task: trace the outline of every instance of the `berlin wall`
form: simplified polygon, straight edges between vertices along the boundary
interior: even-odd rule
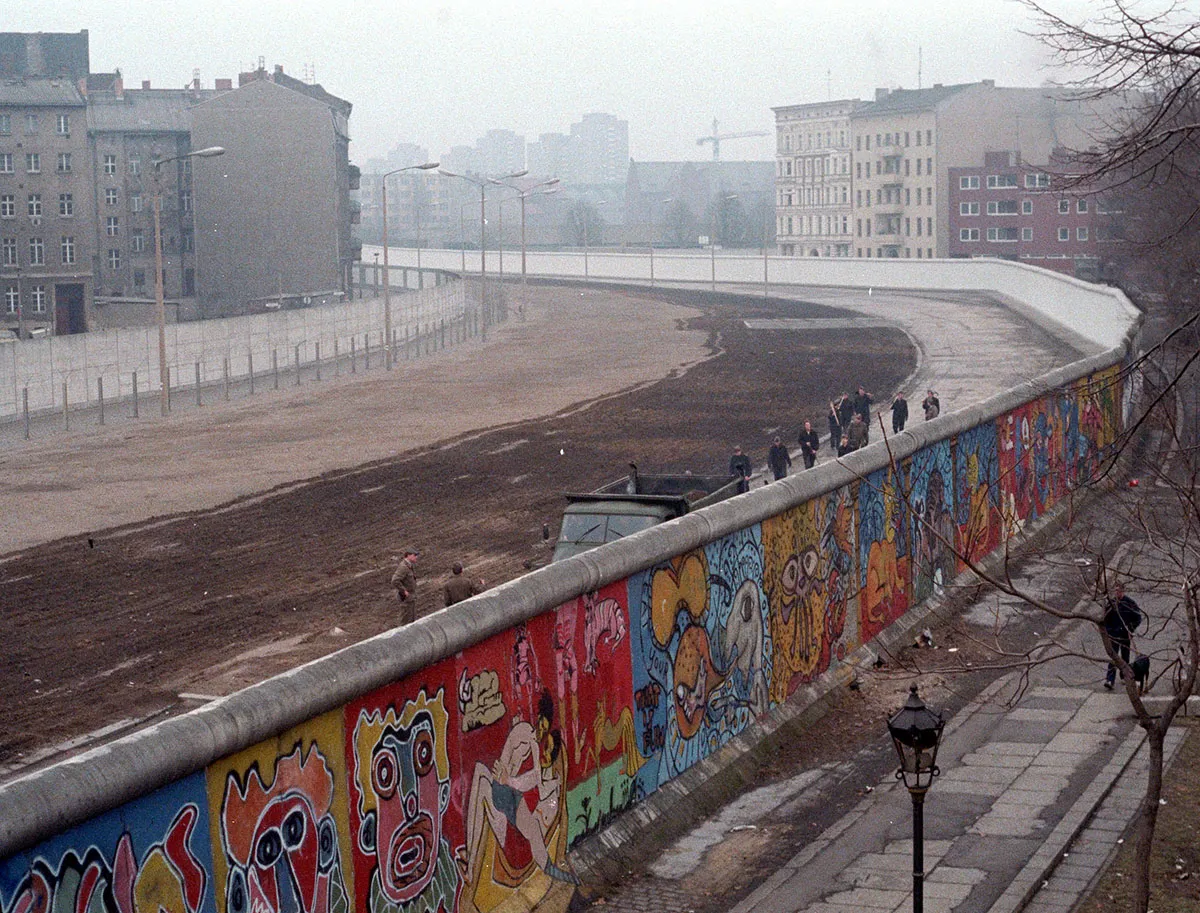
[[[524,576],[441,612],[0,787],[0,910],[249,912],[262,910],[484,913],[542,905],[565,910],[573,891],[569,849],[663,789],[923,604],[964,570],[955,550],[977,558],[996,551],[1026,526],[1050,515],[1111,451],[1127,418],[1121,370],[1129,356],[1138,320],[1122,296],[1080,285],[1058,297],[1059,284],[1041,273],[992,289],[1071,338],[1088,340],[1093,354],[1003,394],[906,431],[849,456]]]

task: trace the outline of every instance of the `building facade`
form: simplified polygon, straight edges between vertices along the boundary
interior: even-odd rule
[[[949,169],[950,230],[949,253],[951,257],[992,257],[1016,260],[1093,281],[1101,276],[1104,263],[1120,256],[1123,246],[1119,212],[1112,212],[1102,195],[1071,185],[1062,159],[1040,166],[1023,163],[1014,151],[986,153],[982,166]]]
[[[93,305],[94,209],[85,102],[81,87],[87,78],[87,32],[75,34],[0,34],[0,238],[0,328],[10,335],[83,332]]]
[[[852,256],[850,116],[861,103],[855,98],[824,103],[795,105],[775,108],[777,144],[775,170],[776,237],[779,253],[785,256]]]

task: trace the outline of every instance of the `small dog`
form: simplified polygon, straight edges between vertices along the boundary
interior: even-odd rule
[[[1135,683],[1138,687],[1138,691],[1139,695],[1144,693],[1149,684],[1150,660],[1148,656],[1144,655],[1138,655],[1130,664]]]

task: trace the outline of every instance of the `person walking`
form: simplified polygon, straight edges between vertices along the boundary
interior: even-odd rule
[[[1104,631],[1110,640],[1113,654],[1118,656],[1125,662],[1129,664],[1132,636],[1142,622],[1142,613],[1137,603],[1125,593],[1123,582],[1118,581],[1113,584],[1102,623]],[[1118,669],[1116,663],[1110,662],[1107,669],[1104,686],[1108,691],[1113,689]]]
[[[729,461],[729,475],[740,477],[739,493],[746,493],[749,489],[749,479],[752,473],[752,465],[750,459],[742,450],[741,446],[735,446],[734,452]]]
[[[922,406],[926,422],[935,418],[940,414],[940,401],[934,390],[930,389],[922,402]]]
[[[419,551],[406,548],[391,579],[391,584],[396,590],[398,598],[401,604],[400,619],[400,625],[406,625],[416,620],[415,592],[417,587],[415,568],[420,555]]]
[[[819,436],[812,426],[810,421],[804,421],[804,427],[799,436],[799,442],[805,469],[811,469],[815,464],[819,447]],[[832,428],[831,430],[831,440],[836,449],[836,440],[832,438]],[[840,439],[840,427],[839,434]]]
[[[856,412],[853,417],[847,435],[848,441],[852,450],[856,450],[869,444],[869,433],[867,424],[863,420],[861,414]]]
[[[838,401],[837,409],[839,421],[844,433],[848,431],[850,425],[855,411],[853,401],[848,393],[843,392]]]
[[[840,443],[843,432],[836,406],[834,401],[830,401],[829,406],[828,420],[830,447],[831,450],[837,451]]]
[[[903,431],[908,417],[908,403],[902,390],[896,394],[891,406],[893,434],[897,434]]]
[[[785,477],[792,464],[791,458],[787,447],[781,443],[781,439],[778,436],[774,438],[768,454],[768,466],[772,472],[776,481]]]
[[[859,385],[856,393],[853,399],[853,407],[855,414],[861,416],[863,422],[869,429],[871,417],[871,406],[874,401],[872,395],[866,391],[862,385]]]
[[[844,456],[852,452],[855,448],[851,446],[849,439],[847,434],[843,434],[840,439],[836,454],[840,457]]]
[[[484,579],[473,580],[464,575],[464,566],[459,562],[453,562],[451,575],[445,582],[443,587],[444,603],[447,608],[483,591],[485,587]]]

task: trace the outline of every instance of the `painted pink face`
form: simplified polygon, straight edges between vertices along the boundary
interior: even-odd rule
[[[251,857],[245,871],[232,870],[227,901],[232,913],[261,913],[292,910],[320,911],[328,894],[328,866],[322,865],[322,842],[317,820],[308,799],[303,793],[289,791],[271,801],[264,810],[256,825],[251,845]]]
[[[416,714],[409,728],[387,727],[372,753],[372,786],[377,798],[375,849],[381,889],[391,902],[404,903],[419,895],[434,877],[441,834],[441,796],[444,786],[438,777],[433,719],[427,711]]]

